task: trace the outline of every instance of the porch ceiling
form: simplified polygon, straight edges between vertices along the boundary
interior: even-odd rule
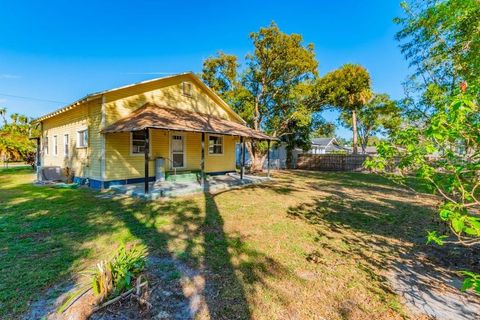
[[[239,136],[256,139],[265,140],[278,140],[259,131],[254,130],[243,125],[235,122],[205,114],[173,108],[151,103],[147,103],[128,116],[103,129],[100,133],[108,133],[138,131],[148,128],[181,131],[213,133],[225,135]]]

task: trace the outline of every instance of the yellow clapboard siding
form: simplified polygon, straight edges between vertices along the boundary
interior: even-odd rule
[[[144,177],[144,154],[132,155],[131,150],[131,133],[114,133],[108,135],[106,141],[107,153],[106,176],[106,180],[118,180],[138,178]],[[154,177],[154,159],[159,157],[166,158],[165,165],[165,170],[168,171],[172,170],[170,161],[171,157],[170,151],[171,135],[179,134],[184,136],[185,142],[185,160],[186,167],[178,170],[199,170],[201,158],[201,133],[181,132],[169,132],[164,130],[150,129],[150,136],[151,137],[150,148],[149,175]],[[221,155],[208,155],[208,135],[206,135],[205,150],[205,172],[209,172],[230,171],[235,170],[235,144],[238,139],[228,136],[224,136],[224,153]]]
[[[128,115],[148,102],[191,111],[207,114],[237,122],[242,122],[218,97],[207,90],[190,73],[169,78],[152,81],[106,92],[69,110],[42,120],[43,134],[49,136],[50,153],[44,156],[44,165],[55,165],[72,168],[77,176],[107,181],[112,180],[120,180],[144,177],[144,155],[131,155],[131,133],[116,133],[104,135],[100,134],[101,129]],[[224,136],[224,151],[222,155],[208,155],[208,135],[206,135],[205,162],[206,172],[230,171],[235,169],[235,145],[237,138],[228,136]],[[171,132],[152,129],[150,134],[151,140],[150,151],[150,176],[154,175],[154,159],[158,157],[171,158],[170,150]],[[199,170],[201,158],[201,133],[182,133],[185,138],[185,161],[186,167],[182,170]],[[88,148],[79,149],[74,147],[77,137],[77,131],[83,127],[87,127],[89,131],[89,137]],[[66,160],[63,156],[63,137],[65,133],[69,133],[72,155]],[[182,85],[185,81],[190,83],[192,88],[190,97],[184,94]],[[53,156],[53,135],[58,135],[58,156]],[[167,171],[171,170],[171,162],[167,160],[164,167]]]
[[[235,145],[238,140],[236,137],[228,136],[223,136],[223,155],[210,155],[208,152],[208,135],[206,135],[205,150],[205,172],[214,172],[231,171],[235,170],[236,166],[235,155]]]
[[[94,110],[99,103],[95,100],[84,104],[80,106],[43,121],[42,124],[42,166],[54,166],[67,167],[73,170],[76,176],[86,177],[91,175],[91,150],[96,149],[95,142],[95,138],[100,134],[93,129],[92,122]],[[89,133],[89,144],[87,148],[77,148],[77,131],[88,127]],[[64,134],[68,134],[69,145],[68,156],[65,156],[64,138]],[[49,144],[49,149],[46,154],[43,144],[45,136],[48,136]],[[54,154],[54,136],[57,136],[57,155]]]
[[[100,132],[101,127],[102,111],[102,103],[101,98],[90,103],[89,114],[90,119],[89,134],[89,146],[90,154],[89,173],[89,177],[98,180],[102,180],[101,167],[101,161],[103,144],[102,143],[103,136]]]

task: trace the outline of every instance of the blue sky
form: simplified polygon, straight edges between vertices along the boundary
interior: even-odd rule
[[[0,105],[12,112],[22,113],[34,117],[53,110],[90,93],[160,76],[164,73],[197,72],[201,70],[202,61],[219,50],[243,57],[253,49],[248,34],[275,21],[284,32],[302,34],[306,42],[314,43],[321,75],[346,63],[358,63],[364,65],[372,75],[374,91],[389,93],[394,99],[402,96],[401,84],[409,72],[406,64],[393,37],[398,28],[391,20],[401,13],[398,0],[336,1],[244,1],[240,2],[184,1],[176,3],[160,1],[60,1],[45,1],[1,1],[0,6]],[[350,138],[351,132],[338,127],[337,134]],[[336,118],[336,112],[328,112],[324,115],[329,121]],[[16,98],[11,95],[41,99],[49,101]]]

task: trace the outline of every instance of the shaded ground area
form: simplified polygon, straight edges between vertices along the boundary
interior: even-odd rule
[[[452,247],[441,248],[424,245],[426,230],[442,227],[435,217],[436,198],[428,195],[416,195],[396,186],[379,176],[356,173],[320,173],[301,171],[276,173],[274,181],[241,189],[198,195],[166,201],[145,202],[125,197],[105,197],[89,190],[56,189],[31,186],[32,173],[22,169],[0,174],[0,318],[18,318],[38,302],[56,294],[51,288],[82,280],[78,272],[92,266],[96,260],[109,258],[118,243],[136,241],[147,248],[150,255],[149,272],[152,310],[141,310],[127,304],[113,306],[95,315],[97,319],[174,318],[225,319],[379,319],[427,318],[428,309],[441,310],[435,303],[453,307],[437,314],[438,318],[463,314],[469,319],[478,317],[474,297],[453,289],[452,284],[459,284],[455,272],[467,268],[478,271],[478,252]]]
[[[478,249],[464,248],[453,245],[442,247],[425,244],[425,235],[427,230],[438,229],[445,231],[446,226],[438,220],[434,211],[437,198],[423,194],[418,194],[387,185],[363,185],[362,181],[355,179],[347,183],[353,188],[345,188],[345,184],[332,183],[327,187],[318,187],[317,182],[311,185],[326,193],[323,200],[316,199],[312,202],[289,208],[289,214],[318,226],[319,237],[318,241],[323,248],[355,259],[358,265],[397,293],[413,317],[430,317],[434,319],[473,319],[480,318],[480,300],[478,296],[460,292],[461,282],[457,272],[461,270],[472,270],[479,271]],[[315,250],[312,259],[317,261],[324,253]],[[331,245],[337,240],[342,242],[343,246],[337,247]],[[331,228],[334,234],[323,228]]]
[[[121,303],[114,304],[94,314],[90,319],[94,320],[135,319],[147,318],[160,319],[192,319],[196,316],[205,312],[204,308],[205,304],[205,283],[203,274],[197,270],[190,268],[180,261],[169,257],[150,257],[148,262],[146,276],[148,279],[148,292],[147,299],[153,306],[148,308],[139,304],[136,300],[132,299],[123,300]]]
[[[176,182],[171,181],[153,182],[149,183],[149,193],[145,194],[144,189],[144,183],[131,184],[125,185],[115,185],[110,187],[110,190],[120,194],[126,194],[135,197],[151,200],[156,200],[165,197],[175,197],[185,195],[190,195],[205,191],[212,192],[216,192],[227,189],[239,187],[251,184],[256,184],[268,181],[268,177],[249,175],[245,175],[242,180],[239,174],[235,173],[228,173],[223,175],[207,176],[205,181],[205,185],[203,188],[200,182],[195,179]]]

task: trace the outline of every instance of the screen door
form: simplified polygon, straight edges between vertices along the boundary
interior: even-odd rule
[[[172,135],[171,138],[171,149],[172,167],[175,168],[184,168],[185,166],[185,149],[184,136],[182,135]]]

